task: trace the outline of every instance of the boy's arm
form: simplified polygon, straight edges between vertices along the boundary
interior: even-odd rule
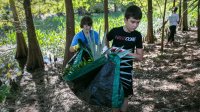
[[[110,48],[109,41],[113,40],[115,33],[114,28],[110,30],[106,35],[105,43],[108,48]]]
[[[128,55],[133,56],[136,58],[136,60],[141,61],[143,60],[143,49],[141,48],[136,48],[136,53],[132,53]]]
[[[143,46],[142,42],[143,44],[142,40],[142,36],[140,33],[140,37],[139,35],[137,39],[136,37],[136,51],[133,53],[131,53],[131,56],[133,56],[137,59],[135,60],[142,61],[143,59]]]
[[[74,46],[70,46],[69,52],[70,51],[71,52],[75,52],[79,49],[79,45],[78,44]]]
[[[78,40],[78,35],[76,35],[74,36],[69,49],[70,52],[75,52],[79,49]]]

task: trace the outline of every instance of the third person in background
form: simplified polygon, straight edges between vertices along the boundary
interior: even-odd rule
[[[179,22],[179,15],[177,14],[176,13],[178,9],[177,7],[174,7],[172,11],[172,14],[170,15],[165,23],[168,21],[169,21],[169,22],[170,36],[169,34],[168,40],[166,44],[167,46],[169,43],[173,45],[174,43],[174,37],[176,33],[176,28]]]

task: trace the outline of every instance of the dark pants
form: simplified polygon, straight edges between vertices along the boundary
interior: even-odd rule
[[[176,27],[177,26],[173,25],[169,27],[170,31],[170,34],[168,38],[168,42],[174,42],[174,36],[176,32]]]

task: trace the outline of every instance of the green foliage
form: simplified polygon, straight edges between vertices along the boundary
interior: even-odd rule
[[[117,57],[121,58],[126,58],[128,59],[123,61],[125,62],[120,62],[125,64],[126,65],[122,67],[130,67],[131,65],[127,63],[129,61],[133,59],[135,57],[131,56],[128,56],[128,54],[132,52],[131,50],[127,50],[121,49],[124,47],[118,48],[113,47],[113,48],[106,50],[106,52],[101,52],[101,54],[97,59],[93,60],[94,59],[86,61],[84,60],[79,62],[79,63],[68,66],[65,70],[63,77],[64,79],[69,81],[77,78],[78,77],[82,76],[84,74],[88,73],[88,72],[98,68],[99,67],[106,63],[108,59],[112,59],[107,57],[119,56]],[[93,56],[92,58],[94,58]],[[119,59],[118,61],[120,61]]]
[[[22,75],[21,70],[20,72],[20,68],[17,62],[15,61],[13,61],[13,57],[11,57],[13,54],[13,52],[9,53],[6,53],[2,55],[1,54],[0,63],[1,63],[0,66],[0,81],[1,83],[9,85],[11,81],[16,81],[17,77]]]
[[[6,98],[10,93],[10,86],[8,85],[4,85],[6,84],[0,86],[0,103],[4,102]]]
[[[69,64],[68,67],[64,70],[64,74],[70,75],[79,70],[83,67],[90,63],[94,61],[93,59],[88,59],[90,60],[84,60],[81,62],[75,65],[70,66]]]
[[[31,4],[34,20],[34,24],[36,28],[37,39],[38,39],[40,46],[43,50],[49,50],[53,52],[59,53],[64,50],[66,35],[66,30],[65,32],[66,24],[66,17],[64,16],[57,16],[56,13],[61,12],[65,12],[64,1],[60,0],[54,0],[56,1],[48,0],[40,0],[38,1],[32,1]],[[112,0],[110,1],[109,2],[109,8],[113,8],[115,3],[119,9],[121,9],[125,8],[129,5],[134,3],[135,4],[141,7],[143,11],[143,17],[141,22],[137,30],[141,32],[144,37],[146,35],[147,27],[147,19],[145,15],[144,11],[147,11],[147,2],[139,1],[137,0],[133,2],[130,0],[122,0],[124,1],[116,0]],[[153,26],[154,30],[156,30],[160,28],[162,24],[162,16],[164,1],[156,0],[157,1],[153,1]],[[2,36],[3,34],[0,33],[1,37],[0,40],[0,45],[10,44],[14,44],[16,43],[16,39],[15,32],[10,26],[12,27],[12,23],[7,21],[6,25],[10,27],[8,32],[3,31],[5,36]],[[114,27],[116,27],[124,25],[124,20],[123,12],[109,12],[109,30],[113,28]],[[103,0],[82,0],[84,1],[77,0],[73,0],[74,11],[76,12],[78,8],[83,7],[85,6],[87,10],[92,10],[91,8],[96,5],[100,3],[101,4],[103,4]],[[103,13],[96,14],[94,13],[91,15],[94,22],[93,24],[93,28],[94,30],[98,30],[101,25],[102,30],[104,30],[104,17]],[[25,18],[23,8],[22,2],[16,1],[16,4],[18,12],[19,17],[22,21]],[[191,18],[196,18],[197,16],[197,8],[193,9],[195,10],[190,10],[194,7],[190,7],[189,10],[191,12],[189,16],[189,23],[193,24],[193,26],[196,22],[196,20]],[[83,17],[76,14],[75,15],[75,33],[79,32],[81,29],[79,25],[80,23],[80,19]],[[0,5],[1,9],[0,12],[5,13],[6,9],[3,7],[8,6],[9,8],[8,0],[4,1]],[[171,10],[170,10],[174,2],[168,1],[166,18],[170,13],[171,15]],[[2,22],[0,22],[0,32],[2,32],[3,26]],[[22,26],[24,27],[23,34],[27,34],[24,26],[25,22],[23,22]],[[192,3],[192,1],[188,1],[188,5]],[[176,5],[180,4],[177,0]],[[101,35],[105,35],[101,31]],[[103,6],[100,6],[101,9],[103,9]],[[123,7],[121,7],[121,4],[123,4]],[[25,38],[27,40],[26,35]]]
[[[15,44],[16,42],[16,33],[13,31],[9,31],[11,32],[6,33],[6,37],[8,37],[7,41],[6,42],[6,43]]]
[[[3,53],[5,54],[1,54],[0,63],[0,102],[1,104],[4,100],[5,102],[6,97],[9,96],[9,97],[13,95],[13,94],[14,93],[10,94],[10,89],[12,85],[11,86],[11,81],[14,82],[16,82],[19,76],[20,78],[22,75],[21,69],[19,65],[16,61],[12,61],[14,60],[13,54],[14,56],[14,50],[13,52],[9,51],[5,52]],[[14,92],[15,94],[15,91]]]

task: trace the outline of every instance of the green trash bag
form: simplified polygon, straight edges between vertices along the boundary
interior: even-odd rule
[[[104,65],[98,73],[97,75],[92,81],[87,89],[88,89],[89,93],[87,101],[91,104],[98,105],[102,106],[101,105],[114,108],[120,108],[124,100],[124,93],[122,85],[120,81],[120,58],[116,55],[109,55],[108,61]]]
[[[124,98],[124,93],[123,88],[120,81],[120,59],[118,55],[114,54],[110,54],[106,57],[102,56],[98,59],[94,61],[88,62],[85,65],[80,63],[79,65],[72,65],[72,69],[74,66],[74,70],[66,71],[63,76],[63,79],[66,80],[69,86],[76,96],[81,99],[92,105],[96,105],[109,107],[114,108],[120,108],[123,102]],[[77,67],[80,66],[82,67]]]

